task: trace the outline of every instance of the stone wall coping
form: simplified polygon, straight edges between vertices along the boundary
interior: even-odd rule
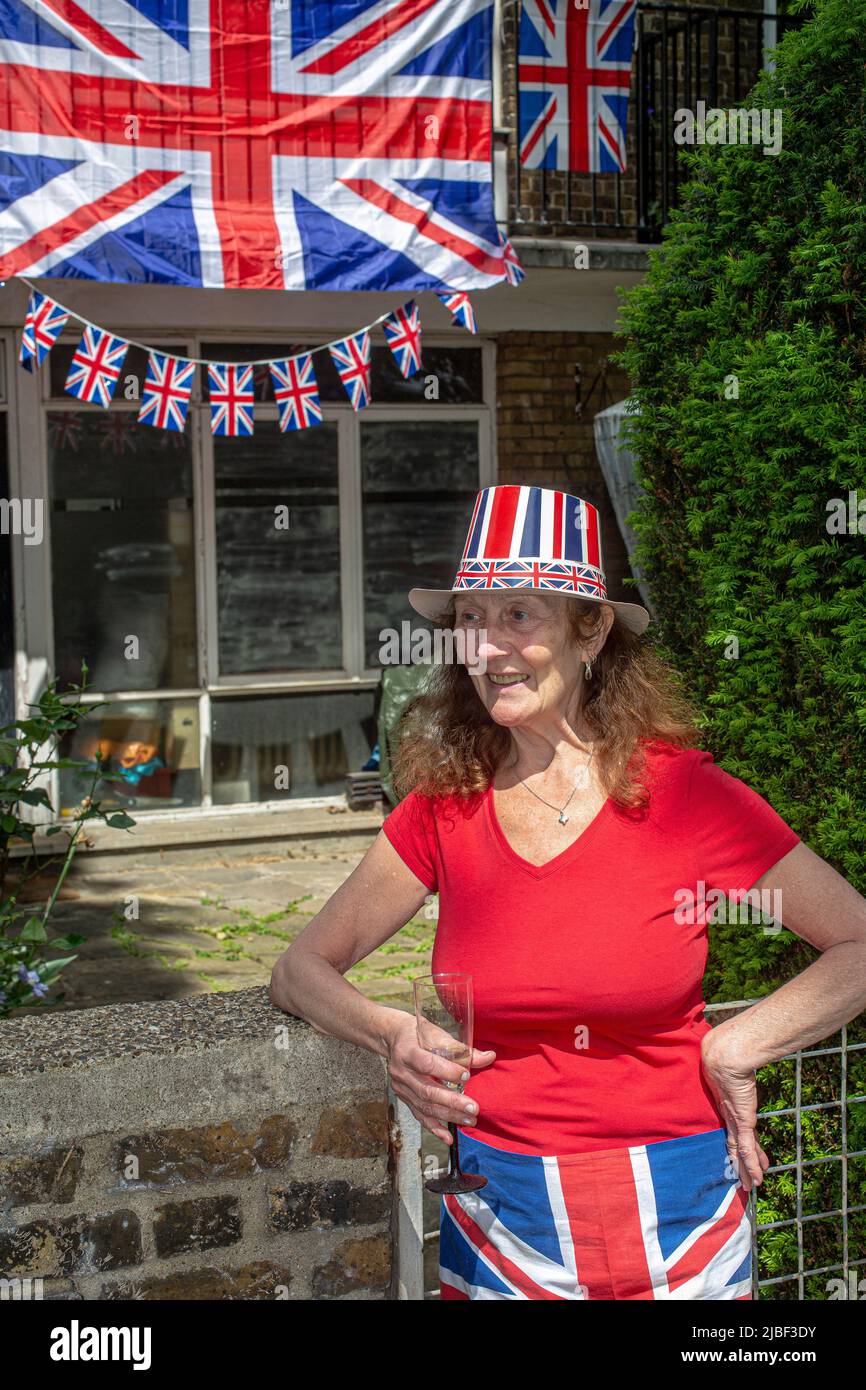
[[[304,1021],[270,1006],[266,986],[237,991],[200,994],[177,1000],[127,1004],[26,1016],[0,1022],[0,1142],[17,1151],[53,1135],[98,1135],[128,1129],[186,1128],[224,1122],[226,1118],[285,1113],[295,1107],[349,1104],[353,1096],[385,1095],[387,1075],[384,1059],[365,1049],[318,1031]]]
[[[130,1003],[83,1009],[30,1014],[0,1022],[0,1078],[67,1069],[77,1069],[129,1057],[192,1053],[248,1042],[271,1044],[276,1026],[281,1024],[300,1037],[310,1034],[310,1025],[295,1016],[284,1013],[269,1003],[267,986],[228,992],[204,993],[177,1000]]]
[[[580,244],[589,247],[589,270],[620,270],[643,271],[648,269],[650,248],[648,244],[624,240],[595,239],[577,235],[567,238],[551,238],[513,235],[511,239],[520,260],[526,269],[545,268],[574,268],[574,248]]]

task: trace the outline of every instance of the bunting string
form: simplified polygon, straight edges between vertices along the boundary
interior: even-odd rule
[[[31,372],[42,364],[70,319],[81,324],[84,330],[65,381],[65,390],[83,402],[109,408],[130,347],[148,354],[138,421],[166,431],[184,432],[196,367],[206,367],[212,434],[220,436],[252,435],[256,368],[267,367],[274,390],[281,431],[307,428],[322,422],[323,416],[313,364],[315,354],[328,352],[354,411],[363,409],[371,402],[372,330],[382,325],[387,344],[401,374],[407,379],[421,370],[421,314],[415,299],[382,314],[357,332],[282,359],[263,358],[231,363],[167,352],[114,334],[38,289],[27,277],[19,277],[31,292],[22,332],[19,364]],[[474,310],[467,292],[435,293],[457,324],[472,334],[477,332]]]

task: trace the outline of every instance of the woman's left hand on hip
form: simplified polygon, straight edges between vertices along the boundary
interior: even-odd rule
[[[702,1066],[707,1082],[716,1098],[725,1123],[729,1155],[746,1192],[761,1184],[764,1173],[770,1165],[769,1159],[758,1141],[756,1125],[757,1121],[757,1095],[755,1071],[736,1061],[726,1049],[721,1037],[714,1041],[714,1034],[706,1034],[702,1044]]]

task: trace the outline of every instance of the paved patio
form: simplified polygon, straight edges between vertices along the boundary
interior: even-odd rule
[[[235,990],[268,982],[273,962],[359,862],[377,832],[370,831],[299,839],[182,846],[159,850],[145,847],[125,853],[84,852],[78,855],[66,883],[70,891],[57,905],[52,920],[52,933],[75,931],[86,937],[76,960],[61,977],[65,998],[58,1008],[73,1009],[109,1003],[171,999],[214,990]],[[411,977],[428,971],[435,921],[430,906],[347,976],[370,997],[411,1008]]]

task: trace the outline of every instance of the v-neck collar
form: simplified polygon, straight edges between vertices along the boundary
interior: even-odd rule
[[[585,849],[587,844],[597,833],[600,827],[607,819],[613,804],[611,797],[607,798],[595,816],[577,838],[550,860],[540,865],[534,864],[517,853],[510,844],[500,823],[495,807],[493,786],[491,781],[484,795],[485,809],[488,825],[495,840],[506,857],[515,865],[534,878],[542,878],[569,864]]]

